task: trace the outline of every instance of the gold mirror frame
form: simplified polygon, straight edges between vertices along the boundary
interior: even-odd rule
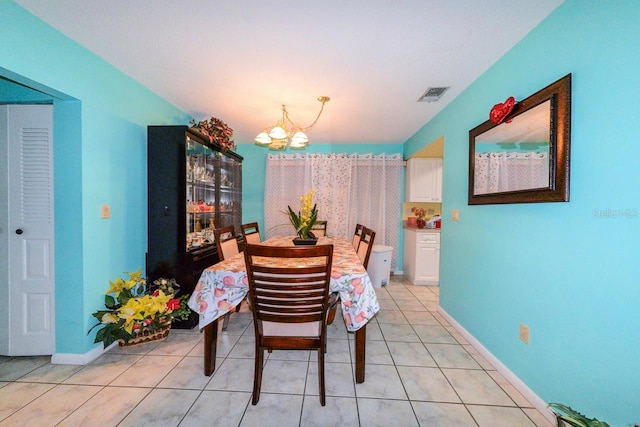
[[[468,205],[523,203],[558,202],[568,202],[569,198],[571,107],[571,73],[516,104],[511,112],[501,123],[497,124],[489,120],[469,131],[469,176]],[[516,125],[516,121],[508,123],[522,114],[542,104],[550,100],[549,134],[549,177],[548,186],[544,187],[494,193],[475,194],[475,166],[476,140],[489,131],[499,126],[505,126]]]

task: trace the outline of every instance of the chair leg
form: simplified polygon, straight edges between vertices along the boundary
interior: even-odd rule
[[[335,305],[331,307],[330,307],[328,312],[327,319],[327,325],[331,325],[333,322],[335,318],[336,312],[337,310]]]
[[[216,319],[204,328],[204,375],[208,376],[212,375],[215,369],[216,361],[217,340],[218,328],[218,319]]]
[[[230,312],[227,312],[224,316],[223,320],[222,331],[224,331],[227,329],[229,321],[231,314]]]
[[[222,331],[226,330],[228,326],[230,318],[232,312],[230,311],[224,315],[223,323],[222,327]],[[241,300],[239,304],[237,305],[233,311],[233,312],[239,313],[241,308],[242,302],[245,300]]]
[[[320,400],[321,406],[325,406],[326,402],[325,395],[325,383],[324,360],[324,352],[321,347],[318,351],[318,370],[319,376],[318,378],[319,382],[319,386]]]
[[[255,361],[254,372],[254,383],[252,401],[252,405],[256,405],[258,403],[260,396],[261,382],[262,378],[263,364],[263,360],[264,350],[256,345]]]
[[[327,318],[327,325],[328,325],[332,324],[335,318],[338,303],[340,302],[339,294],[337,293],[333,293],[330,298],[328,311]]]

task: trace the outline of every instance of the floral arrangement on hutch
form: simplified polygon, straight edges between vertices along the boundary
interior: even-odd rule
[[[209,119],[197,122],[193,119],[189,122],[192,126],[191,127],[197,130],[208,139],[212,143],[219,145],[223,151],[236,150],[236,143],[231,139],[233,135],[233,131],[226,123],[219,119],[214,117],[209,118]]]
[[[92,314],[99,322],[89,330],[89,334],[94,328],[101,326],[96,335],[94,343],[103,342],[104,349],[117,340],[122,347],[167,338],[173,319],[187,320],[191,311],[187,306],[189,295],[174,297],[179,287],[175,280],[162,278],[153,282],[154,286],[148,288],[146,280],[141,277],[141,269],[134,272],[127,272],[128,279],[118,278],[114,281],[110,281],[110,286],[105,295],[105,308]]]
[[[296,232],[297,238],[293,240],[295,244],[297,239],[299,244],[302,241],[306,241],[310,244],[314,243],[317,239],[311,231],[317,220],[318,211],[317,210],[316,204],[312,204],[314,191],[312,188],[304,195],[300,197],[301,205],[301,210],[296,214],[289,205],[288,207],[287,215]]]
[[[417,227],[420,228],[425,228],[426,224],[426,210],[423,208],[419,208],[415,206],[411,208],[411,212],[416,215],[417,219]]]

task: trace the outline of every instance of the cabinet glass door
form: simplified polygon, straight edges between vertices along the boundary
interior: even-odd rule
[[[202,248],[214,244],[213,231],[216,225],[215,217],[217,206],[216,192],[217,170],[217,164],[216,153],[208,147],[187,138],[186,151],[186,196],[187,200],[186,207],[187,211],[186,220],[186,247],[188,251]]]
[[[220,221],[219,226],[223,227],[231,225],[234,225],[236,231],[240,231],[241,223],[241,163],[228,156],[220,155],[220,191],[219,195],[220,211]]]

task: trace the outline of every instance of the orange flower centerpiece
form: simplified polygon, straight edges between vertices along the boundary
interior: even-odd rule
[[[110,287],[105,294],[105,302],[106,310],[99,310],[91,315],[99,321],[88,332],[99,326],[103,327],[97,331],[94,343],[103,342],[104,349],[117,340],[121,346],[137,344],[159,339],[166,338],[173,319],[187,319],[191,310],[187,307],[188,295],[177,298],[173,298],[179,286],[174,279],[159,279],[154,282],[155,288],[152,293],[147,292],[146,279],[141,277],[141,269],[134,272],[128,272],[129,279],[118,278],[110,283]]]

